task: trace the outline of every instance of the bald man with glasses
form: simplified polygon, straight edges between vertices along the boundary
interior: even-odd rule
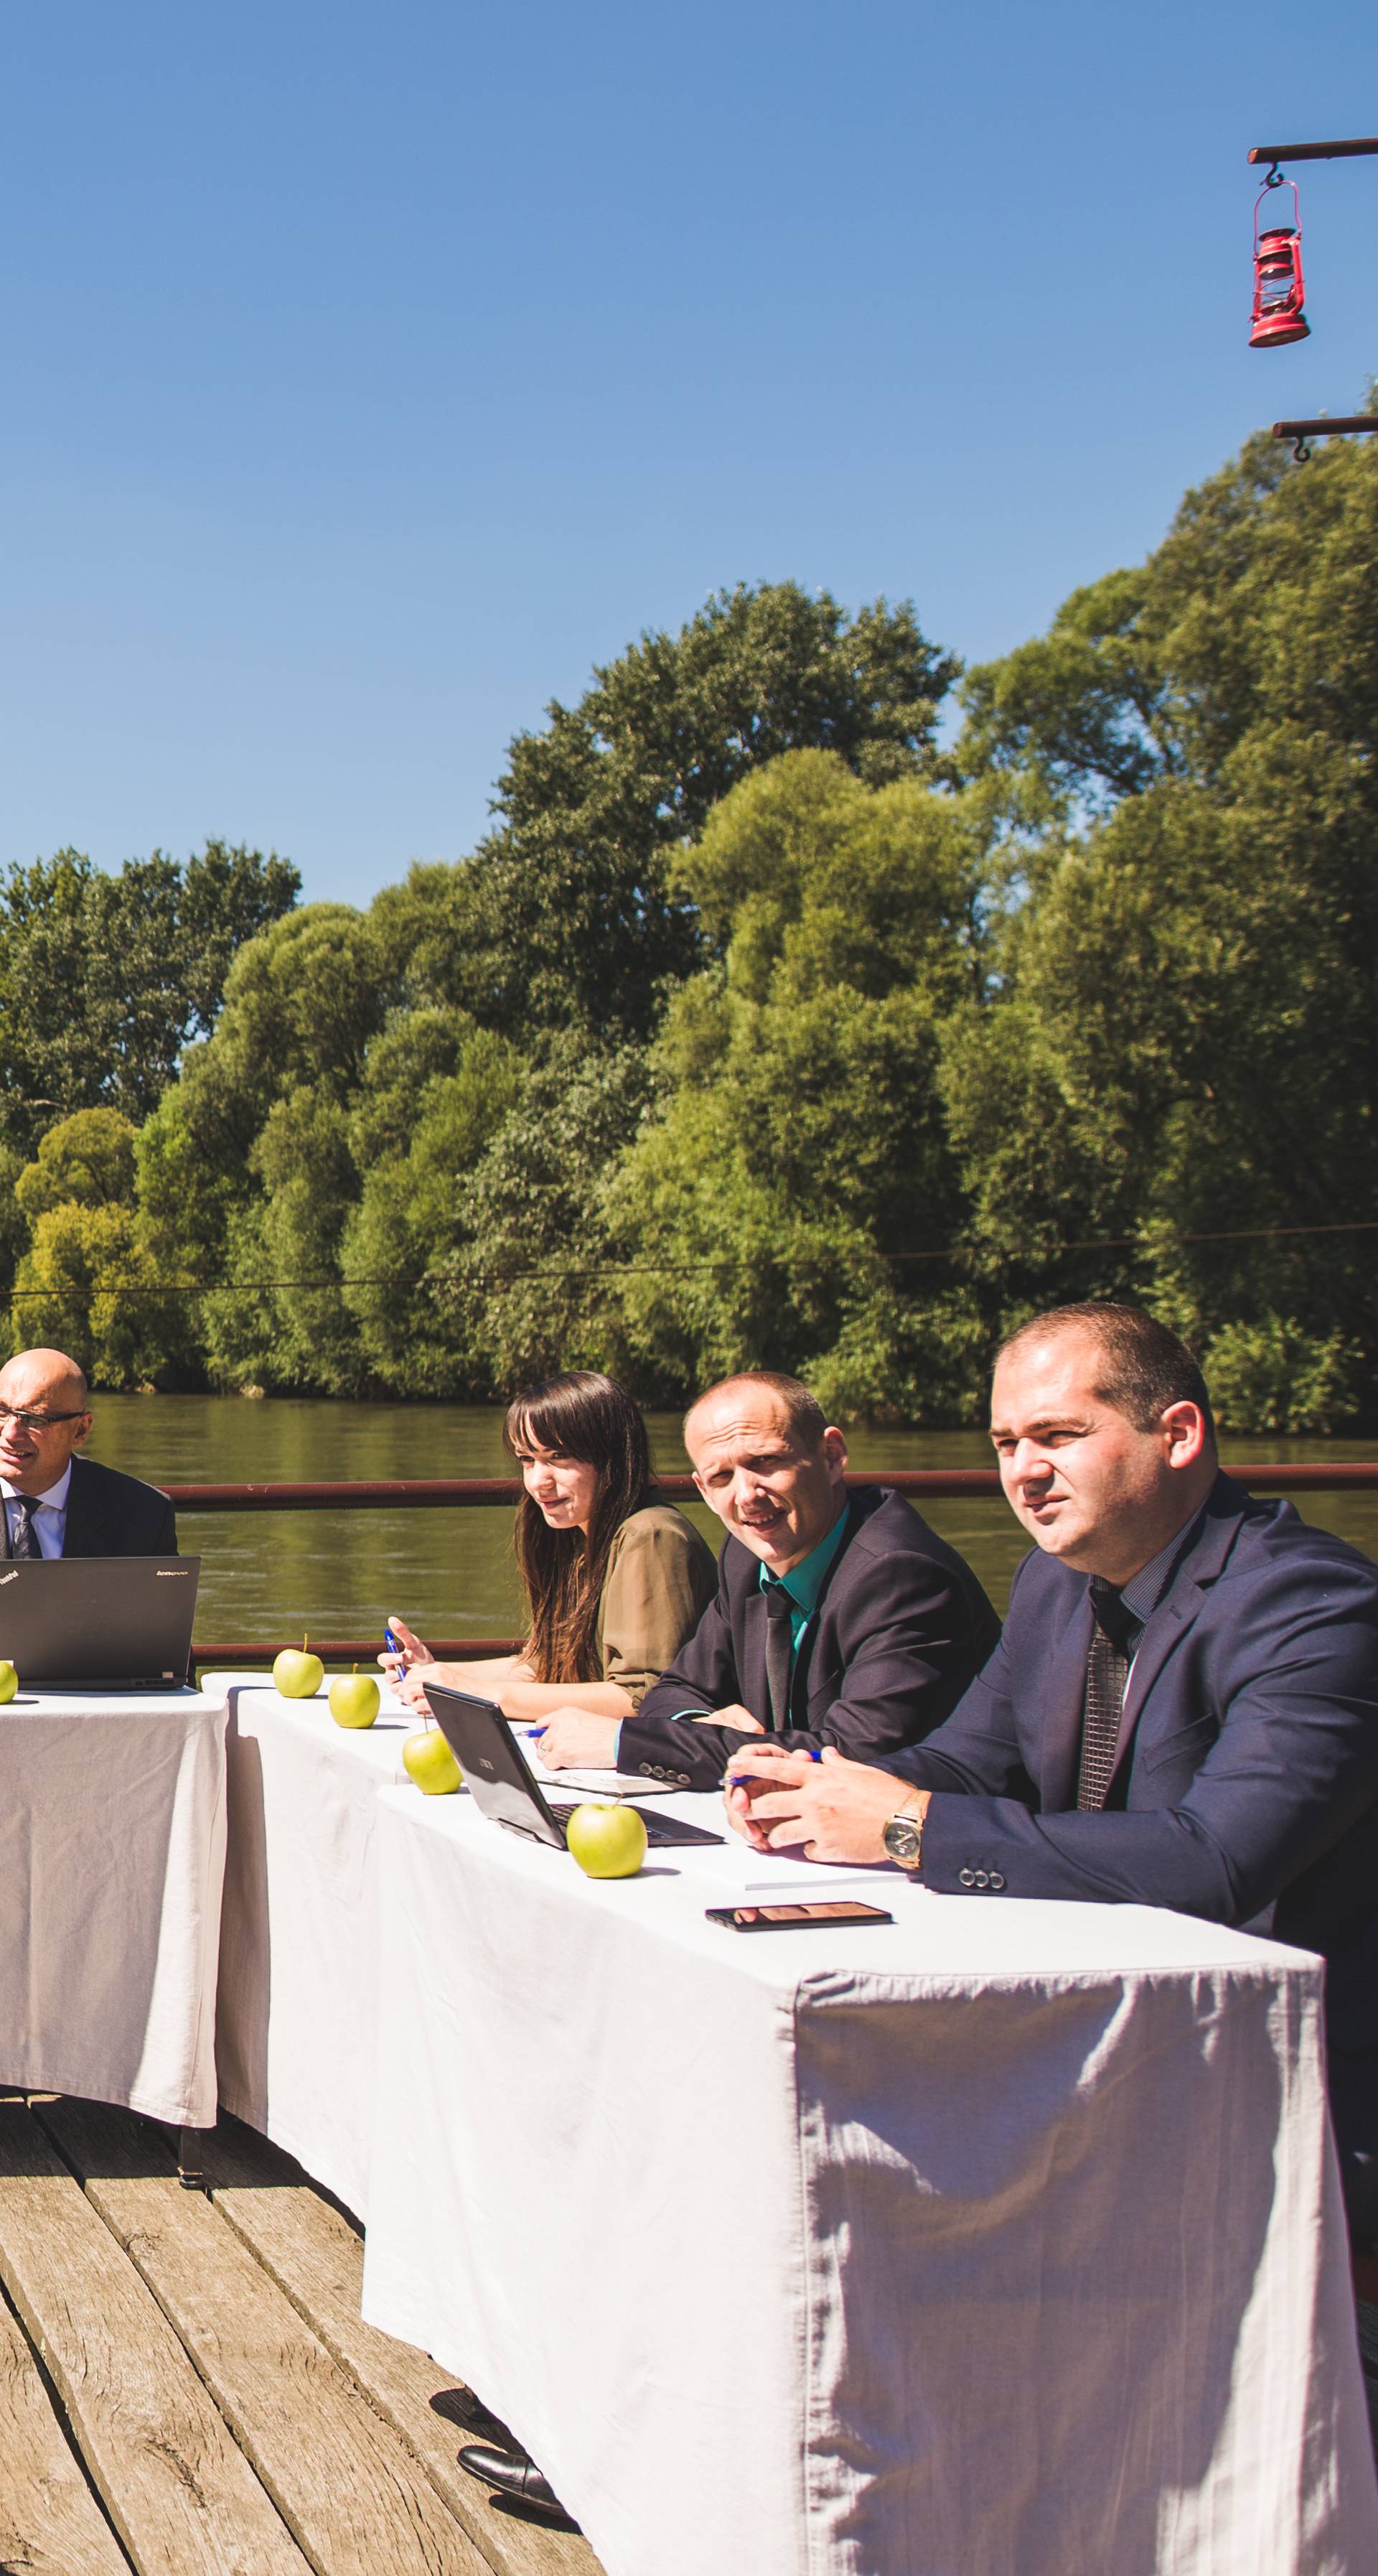
[[[3,1555],[16,1561],[65,1557],[167,1557],[178,1553],[174,1508],[164,1493],[140,1481],[78,1455],[94,1425],[84,1373],[70,1356],[49,1348],[15,1355],[0,1371],[0,1494],[3,1498]]]

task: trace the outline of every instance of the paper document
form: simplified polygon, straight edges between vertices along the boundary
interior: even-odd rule
[[[590,1769],[586,1770],[570,1769],[552,1771],[532,1762],[543,1789],[556,1792],[567,1791],[583,1796],[603,1797],[612,1800],[626,1798],[662,1797],[672,1793],[672,1785],[634,1776]]]

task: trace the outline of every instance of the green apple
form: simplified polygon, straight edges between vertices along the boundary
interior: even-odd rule
[[[372,1676],[361,1674],[356,1666],[350,1675],[337,1675],[330,1683],[328,1698],[331,1715],[340,1726],[351,1729],[364,1729],[374,1724],[380,1705],[379,1683]]]
[[[19,1677],[13,1664],[7,1660],[0,1660],[0,1704],[6,1704],[14,1698],[19,1685]]]
[[[447,1740],[438,1727],[430,1726],[422,1729],[406,1737],[402,1749],[404,1766],[414,1783],[427,1795],[448,1794],[462,1787],[462,1771]]]
[[[288,1698],[302,1698],[315,1695],[324,1679],[324,1668],[319,1656],[305,1650],[285,1649],[276,1656],[272,1669],[272,1678],[280,1694]]]
[[[629,1806],[586,1803],[576,1808],[566,1822],[567,1847],[586,1874],[595,1878],[620,1878],[638,1873],[647,1852],[647,1830],[640,1814]]]

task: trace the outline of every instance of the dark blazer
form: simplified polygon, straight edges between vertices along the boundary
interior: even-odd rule
[[[1378,2153],[1378,1566],[1329,1533],[1304,1526],[1288,1502],[1258,1502],[1222,1473],[1211,1492],[1200,1529],[1145,1626],[1131,1672],[1108,1813],[1076,1813],[1078,1761],[1091,1622],[1087,1578],[1036,1551],[1018,1568],[1001,1645],[944,1726],[911,1751],[885,1757],[883,1766],[936,1793],[924,1826],[922,1883],[941,1892],[1154,1904],[1266,1934],[1324,1954],[1337,2124]]]
[[[172,1556],[178,1553],[174,1507],[163,1493],[145,1483],[77,1454],[73,1456],[63,1544],[64,1557]],[[0,1511],[0,1555],[9,1553],[7,1515]]]
[[[832,1744],[858,1760],[874,1762],[922,1736],[950,1712],[999,1637],[999,1621],[967,1564],[896,1493],[885,1488],[861,1488],[848,1495],[848,1529],[795,1658],[791,1689],[792,1726],[776,1739],[799,1749]],[[685,1647],[620,1731],[618,1768],[700,1789],[717,1787],[732,1749],[753,1739],[739,1729],[696,1722],[677,1713],[740,1704],[768,1725],[765,1602],[759,1588],[760,1561],[730,1534],[720,1552],[718,1590]]]

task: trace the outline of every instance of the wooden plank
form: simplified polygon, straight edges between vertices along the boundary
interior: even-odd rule
[[[319,2576],[490,2576],[487,2566],[405,2444],[380,2420],[244,2243],[205,2196],[183,2191],[162,2147],[129,2113],[64,2099],[44,2103],[40,2116],[84,2184],[90,2202],[124,2246],[182,2341],[239,2443]]]
[[[456,2449],[465,2439],[506,2439],[506,2431],[469,2390],[456,2385],[427,2355],[365,2323],[360,2314],[364,2243],[354,2226],[310,2185],[297,2163],[246,2127],[222,2115],[218,2129],[203,2141],[203,2178],[217,2207],[381,2415],[412,2448],[446,2502],[500,2576],[601,2576],[600,2563],[584,2538],[529,2522],[489,2505],[488,2492],[457,2466]]]
[[[23,2570],[25,2576],[129,2576],[129,2564],[101,2513],[72,2454],[27,2341],[8,2308],[0,2307],[0,2571]]]
[[[155,2301],[70,2172],[62,2165],[23,2099],[0,2101],[0,2271],[11,2299],[58,2392],[94,2483],[139,2576],[307,2576],[306,2565]]]

